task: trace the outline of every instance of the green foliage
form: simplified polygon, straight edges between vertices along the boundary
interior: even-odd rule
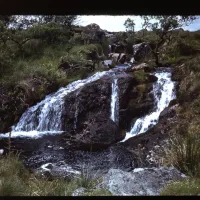
[[[144,71],[145,70],[140,70],[136,71],[133,73],[134,77],[138,83],[144,83],[146,80],[146,75]]]
[[[46,24],[37,24],[29,28],[27,31],[32,37],[32,38],[39,39],[40,39],[45,42],[49,44],[53,44],[62,42],[66,42],[69,40],[70,34],[69,30],[68,29],[64,29],[59,25],[55,23],[50,23]]]
[[[178,196],[183,196],[181,195],[188,196],[195,196],[200,194],[200,179],[195,179],[189,178],[191,179],[184,179],[186,180],[171,183],[164,188],[161,192],[161,196],[171,195]]]
[[[102,50],[104,55],[107,56],[108,56],[109,52],[109,43],[108,39],[104,39],[102,45]]]
[[[134,32],[135,28],[135,24],[133,19],[127,18],[124,24],[125,27],[127,31],[129,31]]]
[[[172,31],[183,26],[185,26],[187,25],[196,19],[196,17],[194,16],[173,16],[167,15],[169,16],[163,15],[161,16],[142,16],[143,21],[144,19],[143,28],[145,29],[149,28],[156,36],[155,42],[154,40],[155,45],[151,46],[150,47],[153,57],[154,55],[156,66],[160,65],[160,56],[159,54],[162,46],[165,44],[169,45],[172,40],[172,38],[175,39],[179,36],[172,33]],[[148,41],[144,34],[143,35],[143,39],[147,40]],[[189,49],[190,53],[194,51],[190,49]],[[184,52],[183,56],[184,55],[188,53],[189,52]]]
[[[81,34],[77,33],[75,33],[73,37],[70,38],[69,43],[72,47],[78,45],[83,45],[84,43],[84,41],[82,39]]]

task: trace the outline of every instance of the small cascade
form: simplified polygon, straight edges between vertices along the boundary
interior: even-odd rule
[[[128,131],[126,134],[126,136],[124,140],[122,141],[125,141],[131,137],[132,137],[138,134],[145,132],[150,128],[155,125],[158,121],[160,113],[168,106],[170,101],[176,98],[176,96],[174,90],[175,84],[171,79],[171,72],[156,72],[155,75],[158,79],[156,83],[154,83],[153,88],[154,95],[156,100],[155,105],[155,111],[147,115],[136,120],[129,133]]]
[[[74,129],[78,128],[77,127],[78,117],[77,119],[78,115],[79,105],[78,107],[79,103],[78,104],[79,100],[78,102],[78,96],[81,90],[77,90],[79,91],[76,93],[76,103],[75,110],[76,108],[75,112],[75,116],[74,125]]]
[[[111,119],[117,124],[118,124],[119,110],[119,100],[118,89],[119,91],[118,86],[117,80],[115,77],[114,80],[112,84],[112,88],[111,103]]]
[[[112,53],[111,45],[109,45],[109,50],[108,54]]]
[[[56,92],[52,94],[46,96],[46,98],[34,106],[31,107],[24,112],[19,121],[16,125],[12,127],[12,132],[11,137],[24,137],[37,138],[47,134],[58,134],[63,132],[62,129],[62,123],[61,119],[64,103],[64,99],[68,94],[81,88],[85,85],[89,83],[93,82],[99,79],[104,75],[112,73],[112,71],[105,71],[103,72],[98,72],[92,76],[82,80],[80,80],[73,82],[65,87],[61,88]],[[7,134],[1,134],[0,138],[1,137],[8,137],[9,133],[5,133]]]

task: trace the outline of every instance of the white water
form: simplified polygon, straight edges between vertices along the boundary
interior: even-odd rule
[[[78,91],[76,95],[76,105],[75,110],[76,108],[75,112],[75,116],[74,127],[75,130],[77,127],[78,117],[79,105],[78,101],[79,102],[78,100],[78,96],[81,90],[78,90]]]
[[[112,88],[111,103],[111,119],[116,123],[118,123],[119,107],[119,100],[118,89],[119,91],[118,86],[117,79],[115,78],[112,84]]]
[[[17,125],[12,127],[12,131],[11,136],[12,138],[19,137],[25,137],[36,138],[41,137],[44,135],[50,134],[52,135],[59,134],[63,132],[61,129],[61,119],[64,101],[64,97],[70,93],[82,87],[87,84],[95,81],[99,79],[106,74],[110,73],[112,71],[106,71],[102,72],[98,72],[92,76],[86,79],[76,81],[70,84],[65,87],[59,89],[56,93],[48,95],[47,95],[45,99],[34,106],[29,108],[28,110],[24,112]],[[7,134],[0,134],[0,137],[8,137],[9,133],[5,133]]]
[[[130,131],[126,133],[126,137],[125,138],[122,142],[125,141],[131,137],[132,137],[138,134],[145,132],[150,128],[155,125],[158,121],[160,113],[164,110],[164,108],[168,106],[170,101],[176,98],[174,91],[175,84],[171,79],[171,72],[158,72],[154,74],[156,75],[158,79],[156,83],[154,83],[153,88],[155,98],[156,102],[156,107],[155,111],[147,115],[136,120],[135,124],[132,127]]]

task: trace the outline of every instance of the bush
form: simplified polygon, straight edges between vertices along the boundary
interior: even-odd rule
[[[144,71],[145,70],[137,70],[139,71],[135,71],[133,75],[134,75],[134,77],[138,83],[144,83],[146,80],[146,75]]]

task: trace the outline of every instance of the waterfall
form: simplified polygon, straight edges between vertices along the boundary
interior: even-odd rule
[[[112,53],[111,45],[109,45],[109,54]]]
[[[77,127],[77,123],[78,119],[77,120],[78,114],[79,106],[78,108],[79,102],[78,104],[79,100],[78,102],[78,96],[81,90],[77,90],[79,91],[76,93],[76,103],[75,110],[76,108],[75,112],[75,116],[74,125],[74,129],[78,128]]]
[[[119,107],[119,103],[118,88],[117,79],[115,78],[112,84],[112,88],[111,103],[111,117],[110,117],[114,122],[118,124]]]
[[[122,141],[125,141],[131,137],[132,137],[138,134],[145,132],[150,128],[155,125],[158,121],[160,113],[164,110],[164,108],[168,106],[170,101],[176,98],[174,90],[175,84],[171,79],[171,72],[156,72],[154,75],[158,78],[157,82],[153,84],[153,90],[156,101],[155,104],[155,111],[147,115],[136,120],[129,133],[128,131],[126,134],[126,136],[124,140]]]
[[[70,93],[77,90],[78,89],[89,83],[93,82],[97,80],[106,74],[110,74],[110,71],[106,71],[102,72],[98,72],[92,76],[86,79],[80,80],[73,82],[65,87],[61,88],[55,93],[46,96],[46,98],[34,106],[29,108],[28,110],[24,112],[19,121],[14,127],[13,125],[11,137],[28,137],[37,138],[43,136],[41,135],[50,134],[55,134],[62,133],[61,126],[61,119],[64,102],[64,97]],[[8,137],[8,133],[6,134],[1,134],[0,138],[1,137]]]

